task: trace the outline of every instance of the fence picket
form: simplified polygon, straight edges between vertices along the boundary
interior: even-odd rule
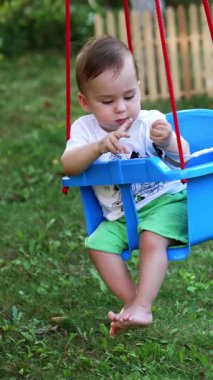
[[[161,45],[160,36],[157,19],[157,17],[155,14],[154,25],[155,38],[156,48],[156,62],[157,78],[157,82],[159,89],[158,88],[160,98],[165,100],[168,96],[168,89],[166,77],[165,72],[165,68],[163,54]]]
[[[128,44],[127,41],[126,25],[124,12],[123,11],[119,11],[118,15],[119,31],[119,37],[121,40],[122,41],[126,44]]]
[[[197,7],[193,4],[191,4],[189,8],[189,19],[190,33],[191,51],[192,73],[193,81],[194,85],[192,91],[193,94],[200,94],[204,92],[202,77],[201,58],[201,47],[200,34],[198,20],[198,11]]]
[[[131,20],[132,28],[133,42],[134,56],[138,67],[140,86],[142,101],[146,99],[147,97],[146,93],[145,78],[145,63],[144,56],[145,58],[144,51],[143,42],[142,42],[140,30],[141,26],[141,13],[139,13],[133,10],[131,13]]]
[[[145,63],[146,75],[148,91],[148,96],[149,100],[156,100],[157,98],[156,74],[155,54],[154,50],[153,37],[153,28],[151,16],[150,12],[146,11],[142,13],[143,25],[144,42],[145,54],[145,59],[146,57]]]
[[[177,100],[180,99],[181,95],[180,80],[180,71],[178,63],[178,44],[177,46],[178,41],[176,33],[176,26],[175,13],[173,8],[169,7],[166,9],[166,13],[167,35],[167,40],[169,55],[170,64],[171,68],[173,84],[175,96]]]
[[[104,30],[103,19],[99,14],[96,14],[95,21],[95,36],[100,37],[98,36],[102,36],[104,34]]]
[[[115,19],[113,13],[110,11],[108,11],[106,17],[106,22],[107,34],[112,36],[115,37],[116,37],[116,36]]]
[[[182,73],[183,82],[182,84],[184,97],[189,98],[190,98],[191,93],[190,92],[191,88],[190,77],[191,77],[190,72],[189,51],[188,37],[187,32],[186,15],[184,7],[181,4],[177,9],[178,20],[179,34],[179,42],[181,59],[182,67],[181,71]]]

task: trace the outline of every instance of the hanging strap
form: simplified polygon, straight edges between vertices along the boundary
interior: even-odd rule
[[[128,0],[123,0],[124,9],[125,15],[126,29],[128,44],[129,49],[132,53],[133,55],[133,48],[131,32],[130,22],[129,9],[129,4]]]
[[[211,14],[211,10],[210,8],[209,1],[207,0],[203,0],[203,4],[206,15],[207,20],[211,36],[211,37],[213,41],[213,22]]]
[[[155,0],[156,9],[159,28],[164,59],[165,68],[166,72],[168,87],[170,96],[170,100],[173,116],[176,135],[178,148],[178,151],[180,159],[180,164],[182,170],[185,166],[183,152],[180,133],[176,106],[173,87],[171,73],[168,55],[165,36],[164,25],[163,20],[160,3],[160,0]]]
[[[71,27],[70,6],[70,0],[65,0],[65,10],[66,24],[65,28],[66,50],[66,139],[68,140],[70,137],[71,114]]]
[[[69,140],[70,136],[71,116],[71,27],[70,6],[70,0],[65,0],[65,43],[66,49],[65,47],[66,65],[66,140]],[[68,187],[63,186],[61,191],[65,194],[67,194],[69,189]]]

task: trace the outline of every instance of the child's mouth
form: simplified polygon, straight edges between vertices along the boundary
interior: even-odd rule
[[[123,118],[125,119],[120,119],[116,120],[116,123],[119,125],[123,125],[128,119],[129,118]]]

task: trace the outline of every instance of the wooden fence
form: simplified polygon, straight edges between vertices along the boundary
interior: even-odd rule
[[[175,96],[177,100],[183,98],[189,98],[194,95],[205,94],[213,96],[213,49],[211,37],[203,7],[192,4],[186,10],[183,6],[179,6],[175,11],[172,7],[167,7],[164,15],[166,39],[170,62]],[[139,69],[142,97],[143,100],[148,100],[165,99],[169,97],[162,51],[157,21],[156,16],[152,16],[149,12],[138,13],[133,9],[130,14],[131,20],[131,27],[134,53]],[[104,18],[97,14],[95,18],[95,35],[98,36],[105,34],[116,36],[127,43],[125,19],[123,10],[116,14],[108,10]]]

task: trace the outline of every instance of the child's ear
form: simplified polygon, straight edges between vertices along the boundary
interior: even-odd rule
[[[89,112],[89,107],[87,102],[87,98],[86,97],[83,93],[79,92],[78,95],[78,100],[82,109],[86,112]]]

